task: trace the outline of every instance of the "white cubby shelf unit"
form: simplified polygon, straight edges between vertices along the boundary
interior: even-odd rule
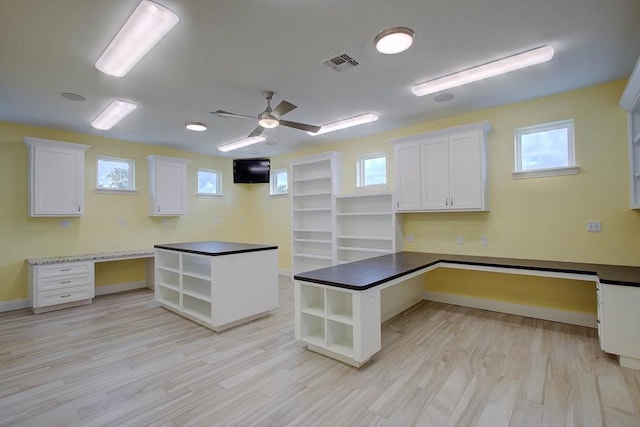
[[[341,164],[341,155],[335,151],[296,159],[290,162],[292,221],[292,274],[313,270],[330,266],[336,264],[335,233],[335,197],[340,185],[339,179]]]
[[[313,284],[305,282],[295,281],[295,297],[301,309],[296,312],[296,338],[305,342],[312,350],[338,359],[355,366],[359,366],[365,363],[380,347],[380,334],[375,333],[379,326],[379,292],[364,292]],[[378,314],[377,324],[370,316]],[[366,322],[364,320],[363,313],[367,313]]]
[[[393,210],[393,198],[392,193],[371,193],[367,194],[343,195],[336,196],[336,207],[337,229],[336,233],[337,247],[337,263],[341,264],[396,252],[399,250],[398,243],[402,241],[400,237],[400,228]]]

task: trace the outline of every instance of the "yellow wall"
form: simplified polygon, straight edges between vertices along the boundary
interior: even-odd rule
[[[0,302],[27,298],[27,271],[26,258],[152,248],[155,243],[206,240],[222,240],[246,242],[257,242],[254,238],[254,215],[251,209],[254,186],[232,184],[232,164],[230,159],[193,153],[157,146],[132,143],[71,132],[0,122],[0,193],[4,195],[0,207]],[[90,145],[85,155],[85,212],[82,217],[70,219],[70,228],[60,228],[59,218],[32,218],[27,216],[27,148],[23,141],[24,136],[29,136]],[[168,218],[164,223],[162,218],[149,217],[147,213],[148,195],[147,163],[146,156],[153,154],[190,159],[188,167],[188,212],[187,216]],[[96,194],[95,190],[95,155],[121,157],[135,160],[137,195]],[[97,267],[96,284],[101,285],[139,281],[143,276],[144,261],[107,262]],[[225,197],[221,198],[197,198],[196,193],[197,167],[222,170]],[[125,228],[118,226],[119,217],[127,220]]]
[[[329,144],[271,159],[275,162],[331,150],[343,152],[343,192],[355,193],[355,164],[357,156],[375,152],[386,152],[388,156],[388,190],[393,188],[393,152],[389,140],[439,129],[487,120],[492,124],[488,147],[490,211],[465,213],[417,213],[400,215],[404,237],[404,250],[416,251],[630,265],[640,266],[640,212],[629,209],[629,173],[626,113],[617,106],[627,81],[617,81],[588,88],[415,125],[368,137]],[[428,290],[447,289],[465,295],[574,311],[591,311],[595,308],[593,285],[552,279],[443,270],[426,276]],[[514,166],[513,132],[517,128],[571,118],[575,120],[576,161],[581,170],[577,175],[515,180],[511,176]],[[586,220],[602,220],[603,233],[586,233]],[[289,203],[276,207],[280,215],[288,215]],[[489,246],[480,246],[481,236],[489,237]],[[464,245],[456,245],[456,235],[464,235]],[[526,298],[513,296],[513,286],[519,287],[518,294]],[[414,236],[413,244],[406,241],[406,235]]]
[[[367,137],[333,143],[272,158],[272,169],[286,168],[290,159],[333,150],[343,153],[342,189],[344,193],[355,193],[355,162],[359,155],[380,152],[388,154],[388,191],[393,189],[393,151],[389,139],[485,120],[493,125],[488,147],[490,211],[482,213],[421,213],[400,215],[404,236],[414,235],[414,243],[404,242],[404,250],[634,265],[640,265],[640,212],[629,210],[629,179],[626,113],[616,105],[627,82],[617,81],[566,93],[427,122]],[[290,199],[285,197],[269,197],[267,185],[232,185],[231,160],[155,146],[130,143],[81,134],[0,122],[0,183],[5,202],[0,205],[0,301],[26,298],[26,258],[103,251],[146,248],[156,243],[212,239],[277,244],[279,248],[279,268],[290,269]],[[92,145],[86,154],[86,212],[82,218],[72,220],[70,229],[61,229],[57,218],[27,218],[27,150],[21,139],[26,135]],[[442,270],[427,275],[429,289],[449,289],[467,295],[576,311],[590,311],[594,288],[547,279]],[[517,180],[511,178],[514,163],[513,132],[515,128],[560,120],[575,118],[576,160],[581,170],[578,175]],[[161,219],[147,217],[147,180],[146,157],[150,153],[191,159],[189,166],[189,215],[163,223]],[[95,158],[97,154],[135,159],[138,196],[95,194]],[[194,194],[197,167],[223,169],[225,198],[200,200]],[[137,266],[113,266],[123,272],[97,278],[99,285],[139,280],[142,263]],[[586,220],[602,220],[603,233],[586,233]],[[515,282],[524,297],[519,299],[509,293]],[[118,227],[117,218],[127,218],[127,227]],[[456,235],[464,235],[465,245],[456,245]],[[489,246],[480,246],[481,236],[489,236]]]

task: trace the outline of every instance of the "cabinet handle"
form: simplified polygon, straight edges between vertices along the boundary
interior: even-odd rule
[[[79,204],[78,206],[78,212],[82,211],[81,210],[81,206]]]
[[[397,208],[399,208],[399,201],[397,201]]]
[[[63,268],[58,271],[69,271],[72,269],[70,268]]]
[[[157,210],[158,208],[158,212],[160,212],[160,207],[159,204]]]
[[[66,280],[68,281],[61,281],[60,284],[66,284],[71,283],[71,280]]]
[[[452,196],[450,199],[450,202],[451,206],[454,206],[454,201]]]
[[[448,198],[445,198],[445,205],[448,206],[449,205],[448,202]]]
[[[69,297],[72,295],[70,294],[65,294],[67,295],[62,295],[59,297],[64,298]]]

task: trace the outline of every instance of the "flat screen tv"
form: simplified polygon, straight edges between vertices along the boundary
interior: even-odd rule
[[[270,173],[270,159],[266,158],[259,158],[257,159],[235,159],[233,163],[233,175],[234,183],[269,183]]]

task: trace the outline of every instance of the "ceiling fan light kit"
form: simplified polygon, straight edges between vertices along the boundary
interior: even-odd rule
[[[256,136],[252,137],[249,137],[227,143],[219,145],[217,149],[222,152],[226,152],[245,147],[258,143],[262,142],[267,138],[260,136]]]
[[[179,21],[178,16],[168,9],[156,3],[146,0],[142,0],[95,64],[96,68],[106,74],[117,77],[121,77],[127,74]]]
[[[384,30],[376,35],[374,39],[375,48],[381,53],[386,54],[395,54],[400,53],[410,48],[414,41],[415,37],[414,31],[407,27],[392,27]]]
[[[372,113],[366,113],[364,114],[341,120],[322,125],[319,131],[315,132],[306,132],[310,135],[319,135],[339,130],[356,126],[372,122],[378,120],[378,116]]]
[[[91,126],[100,130],[108,130],[123,119],[137,108],[137,104],[119,99],[115,99],[91,124]]]
[[[513,71],[549,61],[554,57],[554,50],[552,46],[547,45],[524,52],[452,74],[422,83],[414,85],[410,90],[417,96],[422,96],[485,79]]]
[[[207,126],[205,123],[199,122],[189,122],[185,124],[186,129],[193,131],[199,132],[207,130]]]

